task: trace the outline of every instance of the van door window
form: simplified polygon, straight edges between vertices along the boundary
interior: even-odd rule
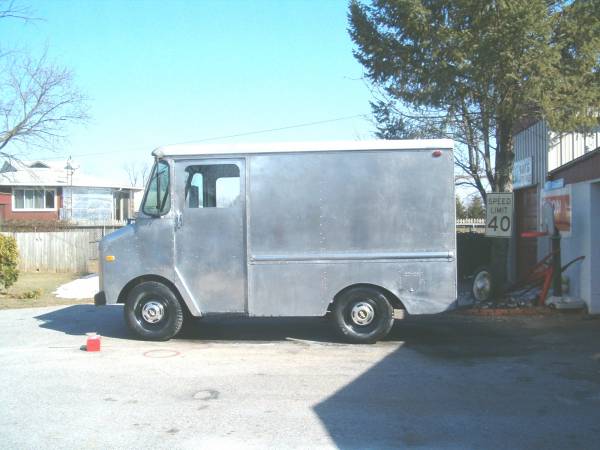
[[[240,176],[239,167],[234,164],[213,164],[209,165],[193,165],[186,168],[187,175],[186,190],[185,195],[187,208],[207,208],[211,207],[224,208],[232,206],[238,199],[240,195]]]

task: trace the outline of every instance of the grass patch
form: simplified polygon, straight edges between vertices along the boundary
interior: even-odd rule
[[[79,275],[68,273],[21,273],[17,282],[4,292],[0,292],[0,309],[5,309],[39,307],[61,305],[67,305],[77,303],[93,303],[93,299],[64,299],[56,298],[52,293],[61,285],[80,277]]]

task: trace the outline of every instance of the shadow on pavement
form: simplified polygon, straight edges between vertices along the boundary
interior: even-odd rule
[[[184,339],[204,341],[282,341],[290,339],[306,340],[327,343],[341,342],[327,319],[322,317],[310,318],[301,317],[261,318],[233,317],[207,317],[200,319],[196,319],[184,325],[183,329],[175,339]]]
[[[513,356],[526,350],[523,346],[514,345],[514,341],[520,339],[518,333],[513,330],[509,333],[487,321],[474,321],[455,315],[414,316],[396,323],[386,341],[401,341],[424,354],[448,359],[484,357]],[[180,339],[204,341],[283,341],[287,339],[296,339],[327,343],[340,343],[341,341],[327,318],[320,317],[312,318],[297,317],[289,318],[251,318],[235,316],[209,317],[187,320],[182,330],[174,339]],[[124,339],[136,339],[135,335],[130,332],[123,318],[123,305],[113,305],[102,307],[86,304],[65,307],[34,317],[40,321],[40,327],[54,330],[71,335],[82,335],[91,331],[96,332],[103,336]],[[485,344],[481,343],[481,336],[485,336]]]
[[[345,449],[422,447],[430,448],[590,448],[600,441],[600,427],[597,422],[597,387],[600,383],[597,364],[588,356],[593,353],[594,340],[600,339],[600,329],[589,324],[586,331],[581,331],[581,323],[572,323],[570,328],[542,319],[542,325],[530,325],[521,320],[499,322],[491,320],[469,318],[451,314],[432,317],[411,318],[395,325],[391,339],[403,341],[396,350],[313,408],[337,446]]]
[[[288,339],[306,340],[327,343],[337,343],[341,342],[327,318],[320,317],[314,318],[250,318],[238,316],[210,316],[200,319],[186,319],[182,330],[174,339],[233,341],[282,341]],[[128,329],[123,318],[123,305],[113,305],[98,307],[88,304],[83,304],[65,307],[36,317],[41,322],[40,327],[55,330],[71,335],[82,335],[88,332],[95,332],[106,337],[126,339],[137,339]],[[439,327],[439,320],[433,319],[434,326],[430,326],[431,321],[417,317],[396,323],[387,340],[396,341],[409,339],[423,344],[423,351],[437,351],[436,345],[440,342],[446,343],[456,338],[454,325],[450,324],[445,327]],[[463,333],[457,343],[457,352],[463,351],[465,339],[471,339]],[[477,335],[482,331],[470,328],[471,333]]]
[[[188,320],[181,331],[174,339],[182,339],[204,341],[216,340],[221,341],[282,341],[289,338],[325,342],[337,342],[338,338],[325,318],[247,318],[231,317],[210,317]],[[106,337],[125,339],[137,339],[128,329],[123,317],[123,308],[120,304],[101,307],[86,304],[84,305],[73,305],[34,317],[40,321],[40,327],[54,330],[71,335],[83,335],[88,332],[95,332]]]
[[[123,320],[123,307],[119,305],[101,308],[88,304],[73,305],[34,317],[40,321],[39,327],[58,331],[70,335],[83,335],[89,332],[96,332],[101,335],[107,337],[127,339],[132,337]]]

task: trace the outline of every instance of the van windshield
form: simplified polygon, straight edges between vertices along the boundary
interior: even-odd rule
[[[169,185],[170,181],[169,174],[169,165],[164,161],[158,161],[154,166],[150,179],[142,208],[142,211],[146,214],[152,216],[158,216],[166,214],[170,208],[170,204]]]

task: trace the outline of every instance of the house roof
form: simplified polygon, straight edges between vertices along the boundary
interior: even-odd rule
[[[237,144],[179,144],[160,147],[153,151],[153,155],[158,157],[169,156],[239,154],[266,153],[315,152],[340,151],[366,151],[389,150],[419,150],[452,149],[454,145],[451,139],[419,139],[417,140],[376,140],[354,141],[298,142]]]
[[[65,166],[64,162],[33,160],[35,161],[9,160],[0,169],[0,186],[38,186],[53,187],[60,186],[91,187],[96,187],[137,190],[142,189],[112,180],[105,179],[84,174],[80,169],[74,170],[72,176]]]

